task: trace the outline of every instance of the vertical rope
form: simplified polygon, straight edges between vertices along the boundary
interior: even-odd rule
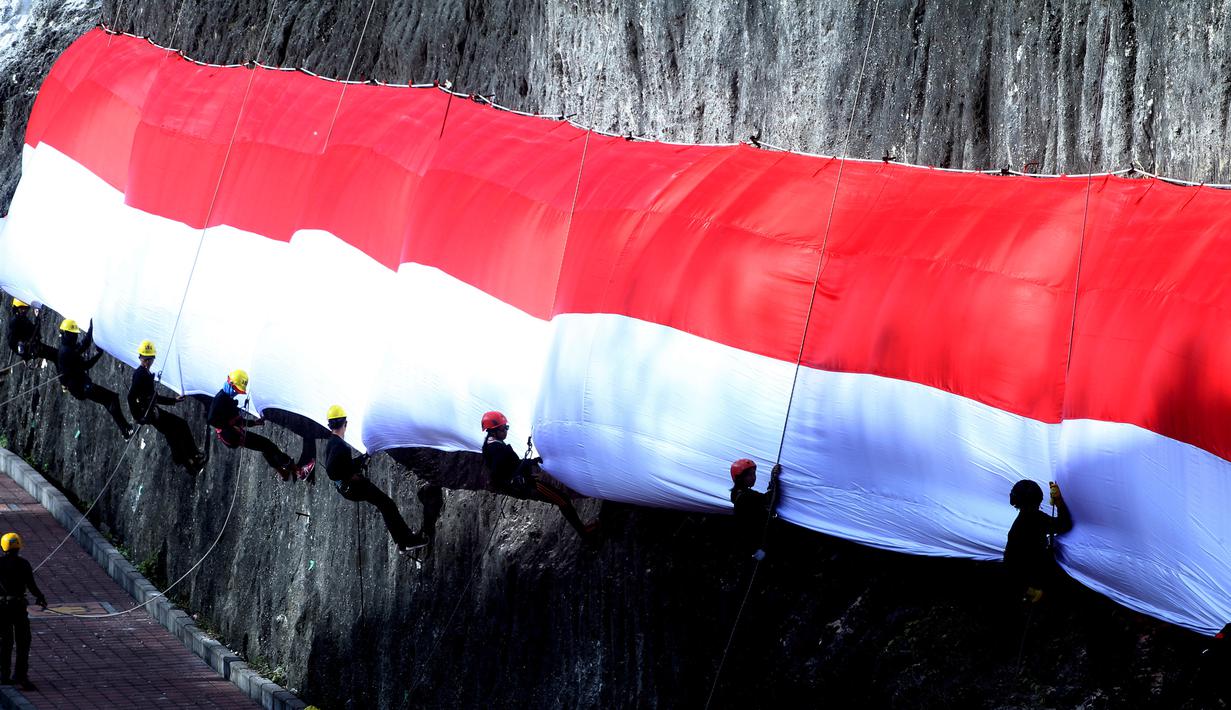
[[[1084,255],[1084,242],[1086,235],[1093,175],[1088,175],[1086,181],[1086,188],[1081,229],[1079,239],[1079,248],[1077,258],[1074,292],[1072,304],[1070,330],[1066,355],[1065,376],[1066,392],[1075,335],[1076,317],[1077,313],[1081,271]],[[1063,418],[1063,400],[1061,406]]]
[[[375,0],[371,0],[365,18],[346,77],[343,83],[341,92],[328,128],[324,143],[321,152],[327,150],[338,115],[352,76],[353,70],[367,30],[372,12],[375,4]]]
[[[200,234],[184,291],[177,312],[167,347],[168,354],[172,349],[195,272],[220,190],[250,95],[255,78],[259,70],[255,65],[259,63],[261,51],[268,37],[277,0],[273,0],[270,4],[265,27],[254,53],[253,66],[249,69],[250,74],[218,175]],[[166,364],[157,375],[160,381]],[[181,383],[182,389],[185,383]]]
[[[832,195],[803,329],[783,426],[775,463],[780,463],[785,444],[794,397],[796,392],[809,328],[825,260],[825,254],[832,227],[835,208],[856,113],[861,95],[867,60],[879,10],[880,0],[876,0],[872,10],[870,23],[857,81],[855,94],[839,160],[839,166]],[[710,707],[721,678],[722,672],[761,565],[763,556],[757,556],[743,599],[733,623],[709,692],[705,705],[706,710]],[[764,545],[778,497],[776,491],[770,503],[769,514],[762,530],[760,544]]]
[[[551,316],[554,317],[559,291],[560,279],[567,252],[567,247],[571,233],[571,228],[578,200],[583,175],[584,167],[588,153],[588,145],[593,131],[587,128],[586,132],[569,213],[566,220],[566,227],[559,265],[556,274],[556,282],[553,294],[552,311]]]

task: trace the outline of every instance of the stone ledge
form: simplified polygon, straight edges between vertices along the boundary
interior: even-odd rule
[[[227,648],[198,629],[190,616],[160,597],[145,607],[146,612],[179,639],[181,643],[215,670],[268,710],[301,710],[308,705],[285,689],[253,671]],[[147,580],[87,521],[83,520],[73,535],[78,544],[106,570],[110,576],[139,603],[158,595],[158,590]],[[10,477],[45,507],[65,529],[71,530],[82,516],[63,494],[18,456],[4,449],[0,449],[0,472]],[[14,687],[0,687],[0,709],[32,710],[34,706]]]

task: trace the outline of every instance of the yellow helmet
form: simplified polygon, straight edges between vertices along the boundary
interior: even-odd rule
[[[29,307],[29,304],[16,298],[12,298],[12,307],[16,308],[23,307]]]
[[[237,369],[228,374],[228,381],[239,394],[246,394],[249,382],[249,376],[243,369]]]
[[[340,405],[335,404],[330,406],[327,413],[327,419],[331,420],[344,418],[348,417],[345,411]]]
[[[139,357],[145,358],[147,357],[151,358],[156,357],[156,350],[154,344],[149,340],[144,340],[139,344],[138,353]]]
[[[76,333],[81,333],[80,329],[76,321],[71,319],[64,319],[61,324],[59,329],[63,332]]]
[[[0,537],[0,547],[4,552],[8,552],[12,550],[20,550],[22,547],[22,540],[19,534],[13,532],[9,532]]]

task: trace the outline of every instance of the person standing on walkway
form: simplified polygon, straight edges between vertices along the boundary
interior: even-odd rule
[[[357,458],[352,455],[352,450],[344,438],[348,423],[346,413],[340,405],[332,405],[327,412],[328,426],[332,434],[326,446],[324,462],[327,475],[344,498],[356,502],[367,502],[373,504],[381,513],[388,531],[397,547],[398,553],[403,554],[428,545],[430,539],[422,533],[412,532],[402,516],[395,502],[363,475],[369,458],[366,453]]]
[[[251,421],[245,418],[236,400],[237,395],[246,394],[249,383],[248,373],[238,369],[230,373],[223,387],[214,398],[208,411],[208,424],[215,428],[218,440],[230,449],[247,448],[261,453],[269,465],[277,471],[283,481],[290,481],[294,476],[306,481],[315,466],[315,457],[310,454],[315,448],[315,444],[305,437],[299,465],[268,438],[248,432],[248,428],[263,425],[265,420],[261,418]]]
[[[107,409],[125,439],[130,439],[134,432],[133,428],[124,417],[117,394],[92,382],[89,371],[102,356],[102,351],[97,352],[93,357],[85,357],[92,344],[92,323],[83,339],[77,322],[71,319],[64,319],[60,327],[61,335],[61,344],[58,351],[56,363],[61,385],[77,400],[89,400],[100,404]]]
[[[183,467],[192,475],[199,473],[204,464],[204,457],[197,448],[189,426],[183,418],[161,409],[158,405],[174,405],[184,400],[183,396],[174,397],[157,394],[157,382],[151,368],[156,356],[156,348],[150,340],[143,340],[138,349],[139,366],[134,370],[131,385],[127,395],[128,406],[133,419],[139,424],[149,424],[163,435],[171,452],[173,462]]]
[[[26,590],[34,595],[37,603],[45,610],[47,606],[46,599],[34,580],[32,567],[28,561],[19,556],[23,541],[16,532],[10,532],[0,537],[0,547],[4,554],[0,558],[0,663],[0,683],[5,684],[16,682],[24,691],[36,690],[28,675],[28,663],[31,635],[27,606]],[[14,641],[16,642],[16,664],[10,676],[10,666]]]

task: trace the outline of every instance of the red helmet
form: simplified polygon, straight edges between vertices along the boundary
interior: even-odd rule
[[[739,478],[745,472],[750,470],[755,473],[756,467],[756,463],[749,459],[745,458],[741,458],[732,463],[730,471],[732,479],[735,480]]]
[[[507,417],[502,413],[498,411],[489,411],[482,416],[482,427],[485,432],[497,427],[506,426],[508,423]]]

